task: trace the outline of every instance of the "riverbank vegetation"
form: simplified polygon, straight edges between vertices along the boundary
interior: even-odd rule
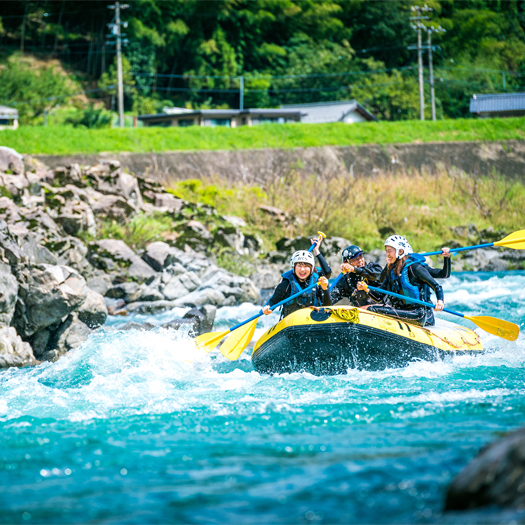
[[[394,174],[380,173],[373,177],[349,178],[348,174],[317,173],[305,178],[292,172],[284,177],[276,177],[262,187],[249,186],[241,183],[229,184],[219,180],[197,181],[181,181],[173,184],[171,190],[174,194],[191,201],[202,202],[215,206],[220,213],[239,216],[245,220],[249,228],[261,236],[270,250],[280,238],[310,235],[321,229],[329,236],[338,236],[346,238],[368,250],[381,247],[386,236],[397,233],[407,236],[418,251],[435,249],[445,244],[463,245],[476,244],[480,238],[494,240],[523,227],[523,211],[525,207],[525,186],[523,181],[509,179],[496,175],[485,177],[474,176],[455,170],[444,170],[437,174],[413,171]],[[271,215],[258,208],[262,203],[282,210],[283,214]]]
[[[11,147],[23,154],[69,155],[108,152],[132,152],[143,153],[182,150],[221,150],[312,147],[317,146],[343,146],[376,143],[380,144],[443,141],[480,141],[525,140],[525,117],[500,119],[467,119],[432,121],[375,122],[350,125],[340,123],[330,124],[268,124],[230,129],[221,127],[107,129],[94,129],[59,127],[22,127],[15,131],[9,130],[0,131],[0,144]]]

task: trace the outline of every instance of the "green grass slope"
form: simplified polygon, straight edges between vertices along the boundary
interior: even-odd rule
[[[301,147],[330,146],[447,141],[480,141],[525,140],[525,117],[501,119],[467,119],[432,121],[409,121],[364,123],[353,125],[339,123],[331,124],[291,124],[287,125],[269,124],[251,127],[229,128],[206,128],[202,127],[180,128],[159,128],[89,129],[62,127],[22,127],[15,131],[7,130],[0,131],[0,145],[11,147],[23,154],[46,154],[55,155],[109,152],[155,152],[185,150],[223,150],[281,148],[288,149]]]

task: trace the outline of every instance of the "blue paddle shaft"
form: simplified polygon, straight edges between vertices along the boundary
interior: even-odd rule
[[[399,294],[372,286],[368,285],[369,289],[383,294],[390,295],[395,297],[400,298],[408,302],[410,302],[433,308],[436,306],[432,303],[428,303],[417,299],[412,298]],[[464,317],[464,314],[463,314],[443,308],[445,309],[442,310],[451,314],[456,315],[460,317]]]
[[[485,243],[487,244],[473,245],[475,246],[466,247],[451,249],[450,250],[451,253],[458,252],[467,251],[477,249],[486,248],[494,246],[494,243]],[[441,251],[428,252],[420,254],[421,255],[426,256],[437,255],[441,255],[443,251],[439,250]]]
[[[293,295],[271,307],[270,310],[272,311],[284,304],[292,300],[317,286],[317,282],[311,286],[306,288],[294,295]],[[259,313],[246,320],[231,328],[230,327],[230,332],[254,320],[263,315],[262,309]],[[307,251],[310,252],[315,248],[316,244],[314,242]]]

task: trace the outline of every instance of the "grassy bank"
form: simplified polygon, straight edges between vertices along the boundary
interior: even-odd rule
[[[185,181],[176,183],[171,189],[175,194],[189,200],[214,205],[220,213],[243,217],[250,230],[264,238],[267,249],[272,250],[275,242],[284,236],[313,235],[320,229],[330,236],[341,236],[367,249],[381,248],[386,237],[394,232],[407,236],[417,251],[428,250],[456,242],[465,246],[479,243],[478,231],[487,230],[481,235],[485,238],[500,235],[524,228],[525,183],[517,181],[510,181],[496,175],[489,177],[476,177],[457,171],[444,171],[438,176],[414,172],[396,175],[380,174],[373,178],[352,180],[347,177],[320,173],[307,178],[292,174],[284,178],[278,178],[261,188],[238,183],[234,186],[226,186],[224,181]],[[261,212],[259,205],[263,203],[278,207],[288,214],[284,221]]]
[[[525,140],[525,117],[501,119],[467,119],[432,121],[409,121],[366,123],[355,125],[339,124],[294,124],[286,125],[270,124],[232,129],[226,128],[158,128],[91,129],[59,127],[22,127],[15,131],[9,130],[0,131],[0,145],[11,147],[23,154],[44,154],[55,155],[109,152],[154,152],[184,150],[221,150],[312,147],[317,146],[345,146],[352,145],[447,141],[478,141]]]

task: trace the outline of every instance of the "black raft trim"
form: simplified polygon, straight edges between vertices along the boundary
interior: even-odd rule
[[[308,372],[317,375],[326,375],[345,374],[349,368],[372,370],[403,367],[411,362],[419,360],[435,361],[449,355],[478,353],[471,351],[444,351],[432,346],[400,336],[388,331],[353,323],[334,323],[332,324],[316,324],[287,327],[278,332],[253,352],[252,359],[255,370],[262,373]]]

